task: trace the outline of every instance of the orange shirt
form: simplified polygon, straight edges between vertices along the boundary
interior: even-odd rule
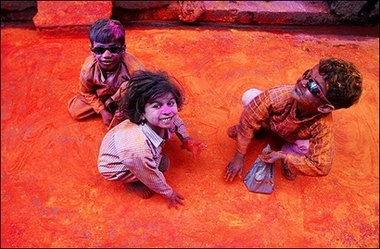
[[[302,139],[309,139],[309,151],[308,156],[302,155],[288,154],[284,160],[292,172],[296,174],[314,176],[320,176],[327,175],[331,169],[334,152],[334,141],[332,113],[324,114],[318,114],[310,118],[301,120],[296,117],[296,111],[297,101],[291,96],[291,92],[295,87],[291,85],[285,85],[274,87],[263,92],[252,100],[248,106],[243,110],[237,129],[237,151],[245,155],[249,144],[255,132],[263,127],[271,130],[292,144],[297,140]]]
[[[131,73],[136,70],[144,70],[144,66],[139,60],[129,53],[125,53],[125,54],[121,61],[117,70],[112,72],[107,72],[106,76],[103,74],[97,61],[92,55],[87,57],[81,69],[80,76],[80,89],[79,94],[83,96],[96,113],[98,113],[105,108],[104,102],[118,91],[122,91],[121,87],[123,82],[129,81]]]

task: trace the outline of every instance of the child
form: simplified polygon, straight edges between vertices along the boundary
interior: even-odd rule
[[[254,135],[263,128],[271,130],[287,141],[280,151],[273,151],[260,155],[260,159],[267,163],[273,163],[278,160],[282,162],[281,170],[285,178],[293,181],[297,175],[314,176],[326,176],[331,169],[334,153],[334,134],[332,112],[339,109],[350,107],[358,102],[363,90],[362,81],[362,75],[353,63],[333,57],[320,60],[318,64],[307,70],[298,78],[294,86],[290,85],[281,85],[261,92],[256,89],[251,89],[244,93],[242,100],[244,108],[238,124],[228,129],[228,135],[236,140],[236,148],[235,155],[225,169],[225,180],[229,182],[233,180],[237,173],[242,178],[242,170],[247,149]]]
[[[105,125],[109,126],[117,108],[116,102],[121,99],[132,72],[136,70],[144,70],[143,64],[130,54],[126,52],[125,37],[125,29],[119,21],[106,18],[103,18],[96,21],[91,27],[89,31],[90,48],[92,55],[87,57],[81,69],[80,78],[80,88],[78,93],[68,101],[68,108],[71,115],[74,119],[79,120],[87,118],[96,114],[100,114]]]
[[[144,199],[149,198],[155,193],[160,194],[168,200],[168,206],[178,208],[178,204],[183,205],[183,197],[174,191],[167,183],[163,174],[169,167],[169,157],[161,154],[164,143],[175,133],[182,143],[181,148],[191,151],[197,150],[202,151],[206,145],[187,135],[186,126],[178,115],[184,103],[184,96],[179,87],[173,83],[174,78],[169,78],[164,72],[134,71],[119,107],[120,111],[128,118],[108,131],[101,144],[98,161],[99,172],[108,180],[113,180],[122,182],[126,188],[131,190]]]

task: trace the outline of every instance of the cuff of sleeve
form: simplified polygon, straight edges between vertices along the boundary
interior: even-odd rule
[[[288,152],[285,156],[284,161],[285,164],[289,164],[288,163],[290,159],[288,158],[292,155],[289,153]]]
[[[288,153],[287,154],[284,159],[284,164],[285,164],[287,165],[289,170],[293,173],[295,172],[293,167],[291,163],[288,163],[292,161],[291,160],[292,154]]]
[[[167,198],[169,198],[173,195],[174,191],[172,190],[168,191],[165,193],[161,195],[165,196]]]

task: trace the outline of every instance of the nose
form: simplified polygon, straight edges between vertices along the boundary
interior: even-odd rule
[[[112,55],[112,54],[107,48],[103,54],[103,56],[108,56]]]
[[[306,87],[308,80],[305,80],[305,79],[301,77],[299,80],[300,84],[302,87]]]
[[[162,113],[167,114],[168,114],[172,112],[172,110],[171,106],[165,105],[162,107]]]

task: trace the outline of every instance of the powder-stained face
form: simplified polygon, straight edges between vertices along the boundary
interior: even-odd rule
[[[93,46],[91,49],[93,56],[95,57],[103,71],[112,71],[116,70],[118,66],[125,51],[125,46],[123,46],[119,43],[117,42],[103,43],[97,42],[93,42]]]
[[[173,124],[175,118],[178,114],[178,109],[177,104],[171,92],[159,97],[154,100],[153,103],[147,103],[145,106],[145,112],[142,117],[145,118],[147,124],[159,135],[163,137],[165,133],[165,130],[170,128]]]
[[[326,88],[326,83],[324,80],[323,76],[320,75],[318,71],[320,65],[318,64],[312,68],[308,70],[298,79],[292,92],[293,97],[298,101],[298,107],[306,111],[311,112],[315,112],[319,106],[325,104],[329,104],[328,100],[325,98]]]

